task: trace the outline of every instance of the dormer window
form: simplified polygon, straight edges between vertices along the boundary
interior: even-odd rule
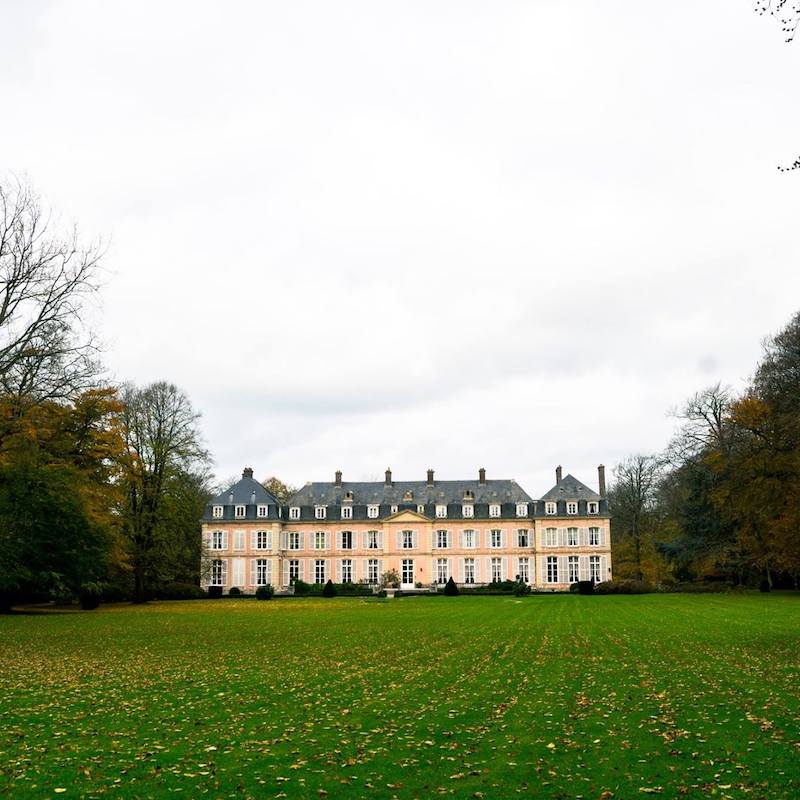
[[[489,504],[489,517],[501,517],[501,508],[500,504]]]
[[[557,512],[557,502],[545,502],[545,515],[555,515]]]
[[[345,492],[344,496],[344,500],[347,501],[352,501],[353,499],[353,492],[349,490]]]
[[[373,519],[379,516],[379,504],[371,504],[367,506],[367,514],[368,518],[372,518]]]
[[[268,517],[268,506],[263,504],[257,506],[257,518],[264,518]]]
[[[528,503],[516,503],[516,517],[526,517],[528,514]]]
[[[315,518],[321,520],[326,519],[327,511],[327,507],[323,505],[316,505],[315,508]]]
[[[464,491],[463,498],[465,500],[474,500],[474,492],[471,490],[467,489]]]
[[[294,520],[300,519],[300,507],[290,507],[289,512],[289,519]]]
[[[410,490],[406,490],[403,496],[403,500],[405,501],[409,501],[413,500],[413,492]]]
[[[417,512],[422,515],[426,514],[425,513],[425,506],[422,504],[418,504],[417,507]]]
[[[396,505],[391,505],[390,509],[390,513],[392,514],[396,514],[398,511],[398,506]]]
[[[595,501],[589,501],[587,505],[587,510],[588,514],[599,514],[599,503]]]
[[[472,518],[474,515],[474,508],[472,504],[462,504],[462,517],[467,518]]]
[[[577,501],[568,501],[566,505],[567,514],[578,514],[578,505]]]
[[[224,511],[224,507],[220,505],[215,505],[212,509],[212,518],[222,518]]]
[[[246,514],[246,505],[235,505],[235,518],[240,519],[245,518]]]
[[[447,506],[443,504],[437,504],[435,510],[435,514],[437,518],[447,518]]]
[[[352,506],[341,506],[341,519],[352,519],[353,513]]]

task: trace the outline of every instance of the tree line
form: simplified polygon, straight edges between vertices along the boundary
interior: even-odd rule
[[[64,231],[31,188],[18,180],[0,184],[0,607],[7,610],[14,601],[52,597],[65,599],[89,591],[142,601],[164,583],[175,582],[199,583],[202,556],[198,522],[210,493],[209,456],[202,443],[197,414],[186,394],[169,382],[113,385],[105,379],[96,337],[87,324],[87,305],[100,288],[104,252],[101,243],[83,243],[76,229]]]
[[[800,580],[800,312],[778,334],[765,340],[761,359],[749,384],[738,394],[718,383],[693,395],[676,414],[680,425],[675,436],[662,453],[630,456],[614,468],[614,483],[609,491],[616,575],[660,583],[672,581],[720,580],[760,586],[765,591],[777,586],[797,587]]]

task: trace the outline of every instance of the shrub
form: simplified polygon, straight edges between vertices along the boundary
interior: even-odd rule
[[[325,585],[322,594],[323,597],[330,598],[337,596],[337,589],[330,578]]]
[[[237,597],[242,595],[242,590],[238,587],[234,586],[230,588],[229,592],[229,596],[233,596]]]
[[[577,592],[582,595],[589,595],[594,594],[594,582],[590,580],[582,580],[577,583]]]
[[[399,589],[400,583],[400,577],[396,569],[385,571],[381,579],[381,586],[384,588],[392,588]]]
[[[524,581],[519,576],[515,582],[514,591],[515,596],[520,597],[529,595],[531,592],[531,587]]]
[[[578,586],[578,582],[574,582],[570,584],[569,588],[569,592],[572,593],[577,593],[579,588]]]
[[[258,600],[271,600],[274,595],[274,589],[271,584],[265,584],[267,585],[262,585],[257,588],[255,595]]]
[[[201,599],[207,597],[206,593],[198,585],[180,582],[170,582],[160,587],[154,594],[157,599],[166,600],[178,600]]]
[[[219,586],[208,586],[208,597],[212,599],[218,599],[222,597],[223,591],[223,587]]]
[[[444,594],[448,596],[456,596],[459,594],[459,590],[451,575],[444,588]]]
[[[102,597],[102,587],[97,583],[93,582],[89,582],[81,585],[79,592],[79,599],[80,605],[83,610],[92,610],[97,608],[100,604]]]
[[[311,585],[299,579],[296,579],[293,584],[294,590],[294,595],[301,597],[308,596],[311,591]]]
[[[599,594],[640,594],[655,592],[654,586],[644,581],[634,580],[612,580],[600,583],[595,586],[595,592]]]

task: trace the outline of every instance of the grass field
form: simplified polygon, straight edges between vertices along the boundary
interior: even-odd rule
[[[0,794],[14,798],[81,797],[423,798],[440,795],[462,798],[552,797],[557,798],[662,797],[800,798],[800,596],[594,596],[566,596],[429,598],[179,602],[0,618]]]

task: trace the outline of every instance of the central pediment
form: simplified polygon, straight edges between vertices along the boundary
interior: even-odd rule
[[[411,523],[428,522],[429,520],[427,517],[412,510],[403,510],[395,513],[384,518],[384,522],[396,522],[400,523],[407,522]]]

